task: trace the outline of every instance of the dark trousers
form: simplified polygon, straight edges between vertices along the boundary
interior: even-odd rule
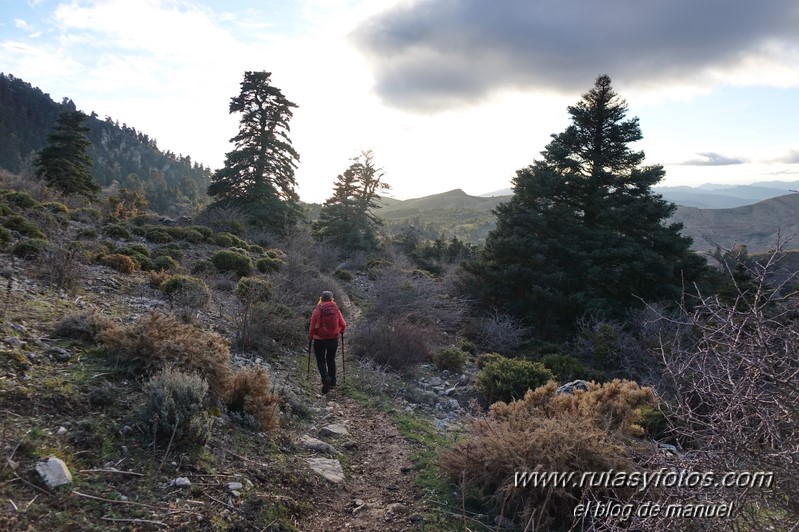
[[[323,384],[327,376],[331,378],[331,385],[336,385],[336,354],[338,343],[338,338],[331,339],[314,339],[313,343],[317,364]]]

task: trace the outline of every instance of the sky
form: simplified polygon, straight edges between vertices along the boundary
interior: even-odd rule
[[[783,0],[303,0],[0,0],[0,72],[20,78],[60,101],[68,96],[81,111],[110,117],[156,139],[158,146],[215,169],[222,167],[240,118],[229,112],[230,99],[238,94],[244,71],[269,71],[273,84],[296,105],[289,135],[301,158],[296,173],[297,191],[303,201],[320,202],[331,196],[334,181],[362,150],[370,150],[392,188],[388,195],[402,200],[461,188],[474,196],[510,187],[515,172],[537,160],[552,136],[569,126],[568,106],[576,104],[599,76],[606,73],[629,108],[627,118],[638,117],[644,139],[631,146],[646,152],[646,164],[663,164],[667,175],[660,185],[745,184],[759,181],[799,181],[799,1]]]

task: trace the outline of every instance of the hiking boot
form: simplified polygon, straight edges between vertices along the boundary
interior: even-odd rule
[[[328,376],[326,376],[323,380],[322,392],[323,394],[327,394],[332,386],[332,379]]]

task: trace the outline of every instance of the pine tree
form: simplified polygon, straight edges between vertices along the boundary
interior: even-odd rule
[[[621,319],[630,308],[640,305],[641,300],[673,300],[679,297],[682,285],[700,278],[706,268],[703,259],[690,252],[691,239],[680,235],[682,225],[665,223],[676,207],[652,191],[651,187],[660,181],[665,173],[661,165],[643,166],[644,152],[632,150],[628,145],[642,138],[637,117],[626,121],[627,105],[612,88],[610,77],[603,75],[577,105],[567,108],[573,122],[563,133],[553,135],[540,160],[516,172],[513,199],[496,207],[497,227],[489,234],[481,259],[468,266],[478,279],[477,287],[486,303],[502,307],[533,325],[542,337],[556,339],[568,336],[577,317],[588,314]]]
[[[35,162],[37,176],[42,178],[65,194],[79,194],[92,198],[100,190],[100,186],[95,182],[90,170],[93,162],[88,154],[88,149],[91,143],[86,135],[89,130],[85,125],[86,115],[76,110],[68,110],[60,113],[53,131],[48,137],[47,145],[38,153]]]
[[[384,175],[381,169],[375,167],[372,151],[363,151],[353,162],[347,170],[336,178],[333,194],[322,207],[319,220],[314,223],[314,234],[318,239],[327,241],[347,253],[355,251],[370,251],[379,248],[378,231],[383,222],[374,214],[373,210],[379,208],[379,193],[391,187],[382,180]]]
[[[216,199],[216,204],[232,204],[243,208],[258,225],[279,229],[293,224],[300,216],[294,173],[300,156],[293,147],[289,135],[289,122],[297,105],[287,99],[278,88],[270,84],[271,73],[246,71],[241,86],[240,94],[231,99],[229,113],[241,113],[239,133],[231,139],[235,146],[234,150],[226,154],[225,166],[212,176],[212,182],[208,188],[208,194]]]

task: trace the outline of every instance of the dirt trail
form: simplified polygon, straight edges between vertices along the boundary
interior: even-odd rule
[[[366,530],[371,531],[401,531],[412,530],[421,524],[422,514],[425,509],[421,495],[413,484],[414,469],[411,460],[414,451],[408,441],[403,438],[391,421],[387,414],[364,406],[334,390],[319,399],[320,405],[330,411],[331,416],[321,423],[346,423],[354,445],[347,449],[340,449],[344,455],[340,457],[347,479],[341,484],[334,484],[320,477],[311,495],[316,510],[297,525],[302,531]]]

